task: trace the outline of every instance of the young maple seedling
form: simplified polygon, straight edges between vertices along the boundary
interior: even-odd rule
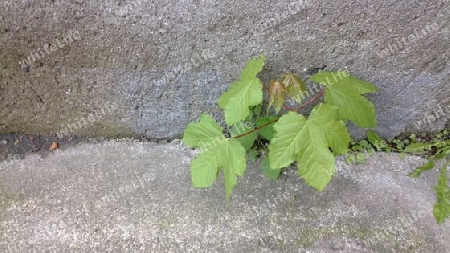
[[[377,124],[375,106],[363,95],[376,92],[377,88],[372,84],[359,79],[344,71],[329,72],[321,71],[311,76],[309,80],[320,85],[321,89],[307,101],[302,101],[311,95],[307,90],[305,83],[295,74],[283,74],[280,80],[271,82],[269,88],[265,87],[257,76],[264,66],[265,56],[261,56],[249,61],[242,72],[239,81],[235,82],[218,100],[219,107],[224,110],[227,131],[223,131],[221,127],[210,115],[202,114],[198,123],[190,123],[185,130],[182,141],[190,147],[200,149],[198,157],[193,160],[191,166],[192,183],[196,187],[210,187],[217,179],[219,172],[223,169],[227,202],[237,182],[238,176],[243,176],[246,169],[246,157],[256,158],[258,144],[265,142],[270,143],[263,154],[268,154],[262,160],[261,167],[264,174],[272,179],[277,179],[283,169],[296,161],[299,175],[312,187],[321,191],[327,186],[335,172],[335,155],[348,154],[348,149],[351,139],[346,126],[349,121],[362,128],[375,128]],[[450,157],[450,141],[437,140],[432,143],[412,143],[406,147],[404,142],[397,142],[396,146],[403,150],[396,150],[404,153],[415,154],[427,153],[434,148],[436,152],[425,165],[410,173],[410,177],[419,177],[422,172],[432,169],[436,161]],[[447,168],[450,164],[448,160],[442,169],[435,190],[437,194],[437,201],[432,212],[440,225],[450,216],[450,189],[448,185]],[[369,142],[379,150],[389,151],[393,148],[386,146],[386,142],[374,132],[369,130],[367,139],[360,142],[362,148],[369,146]],[[297,112],[323,97],[323,102],[317,104],[310,112],[308,118]],[[262,113],[264,89],[270,94],[266,112]],[[290,97],[298,106],[292,108],[286,104],[286,97]],[[268,114],[272,106],[276,114]],[[283,110],[287,111],[282,115],[278,114]]]
[[[302,105],[303,98],[309,95],[304,82],[297,76],[292,74],[283,74],[281,80],[270,83],[268,110],[262,113],[264,85],[257,76],[264,66],[265,55],[249,60],[238,81],[232,84],[229,88],[218,100],[218,105],[224,111],[225,123],[230,129],[231,137],[224,133],[221,127],[210,115],[202,114],[199,122],[188,124],[182,140],[187,146],[200,149],[200,154],[191,162],[191,176],[194,187],[210,187],[216,180],[221,169],[224,175],[226,195],[228,201],[240,175],[243,176],[246,169],[246,152],[253,154],[258,139],[271,143],[261,164],[264,173],[274,179],[278,178],[280,171],[296,161],[299,174],[310,186],[320,191],[325,188],[336,171],[335,156],[347,153],[351,138],[345,125],[349,121],[363,128],[377,127],[375,107],[363,94],[374,93],[378,90],[374,85],[352,76],[345,71],[329,72],[322,71],[310,77],[310,81],[319,84],[323,89]],[[316,105],[307,117],[297,112],[303,107],[316,101],[322,97],[324,101]],[[295,108],[291,108],[285,105],[287,96],[300,105]],[[269,107],[274,107],[275,114],[269,115]],[[283,108],[288,112],[278,115]]]

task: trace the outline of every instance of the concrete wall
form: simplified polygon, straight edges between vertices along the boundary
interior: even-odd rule
[[[267,57],[267,66],[262,78],[267,81],[286,71],[294,72],[305,78],[316,68],[326,65],[326,70],[348,69],[352,73],[379,86],[379,93],[370,97],[377,107],[380,133],[385,137],[408,131],[431,131],[443,128],[450,116],[449,34],[450,2],[446,0],[425,1],[413,0],[393,0],[371,1],[367,0],[319,1],[306,0],[284,1],[222,1],[198,0],[162,1],[118,0],[24,1],[4,0],[0,2],[0,133],[27,133],[51,135],[106,136],[142,136],[161,139],[180,137],[188,122],[197,119],[200,113],[208,112],[221,119],[221,114],[215,103],[220,94],[235,80],[247,60],[264,52]],[[27,57],[31,63],[23,64]],[[361,132],[353,131],[355,137]],[[434,112],[441,107],[443,112]],[[67,128],[66,133],[59,132]]]

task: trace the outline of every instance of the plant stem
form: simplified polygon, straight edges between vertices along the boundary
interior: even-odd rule
[[[246,133],[233,137],[234,138],[240,138],[250,134],[259,130],[265,127],[278,121],[279,120],[278,118],[274,120],[265,124],[250,131]]]
[[[293,111],[301,110],[300,109],[313,102],[320,98],[324,93],[325,91],[325,89],[323,89],[317,94],[309,100],[296,108],[292,109],[286,106],[284,107],[288,110]],[[280,119],[276,119],[272,121],[267,123],[248,132],[237,136],[231,138],[240,138],[248,135],[260,130],[261,129],[271,124],[275,123]]]
[[[325,90],[326,89],[323,89],[313,97],[311,99],[295,108],[291,108],[285,105],[284,106],[285,109],[291,111],[297,111],[309,104],[312,103],[318,99],[324,94]]]

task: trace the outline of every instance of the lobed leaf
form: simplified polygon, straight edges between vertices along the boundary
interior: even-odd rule
[[[190,147],[195,148],[207,145],[211,143],[214,140],[223,136],[222,129],[211,116],[203,113],[200,117],[200,122],[196,123],[189,123],[185,131],[182,139],[183,143]]]
[[[347,148],[351,139],[344,124],[339,118],[338,111],[336,107],[321,103],[312,110],[309,120],[295,112],[290,112],[282,116],[274,126],[276,133],[271,142],[269,157],[271,169],[279,169],[287,166],[297,160],[300,176],[311,186],[320,191],[324,189],[331,179],[335,172],[335,160],[334,155],[330,150],[331,147],[335,154],[342,154],[347,152]]]
[[[270,144],[269,148],[270,152],[269,153],[270,167],[273,169],[279,169],[288,166],[296,160],[301,149],[301,142],[308,141],[301,138],[309,129],[304,127],[307,123],[307,119],[303,116],[295,112],[290,112],[283,115],[274,126],[275,131],[276,133]]]
[[[230,197],[233,189],[237,182],[237,176],[242,176],[246,168],[246,150],[238,140],[233,138],[229,139],[225,138],[220,127],[210,115],[203,114],[200,118],[200,122],[196,123],[190,123],[185,131],[183,138],[183,142],[190,147],[202,147],[202,152],[191,162],[191,177],[193,185],[198,188],[209,187],[216,181],[220,169],[223,167],[224,175],[227,201]],[[254,137],[256,139],[256,132]]]
[[[225,182],[226,196],[227,200],[229,199],[234,188],[237,182],[237,176],[241,176],[244,174],[246,167],[246,152],[244,148],[236,139],[226,139],[213,149],[209,149],[201,154],[191,162],[191,174],[193,185],[198,188],[209,187],[217,180],[217,176],[220,168],[223,168]]]
[[[312,81],[326,86],[327,88],[324,95],[325,102],[329,104],[337,107],[342,118],[345,121],[349,120],[361,127],[371,128],[377,125],[375,109],[374,105],[365,97],[361,94],[369,93],[373,93],[377,91],[376,86],[345,73],[341,71],[335,72],[324,72],[322,71],[310,77]]]
[[[263,97],[261,81],[257,78],[257,74],[261,71],[264,65],[265,57],[263,53],[259,58],[251,59],[246,65],[241,74],[240,80],[232,84],[228,90],[219,98],[218,103],[220,108],[224,110],[225,116],[225,120],[228,126],[233,125],[245,119],[250,113],[250,109],[249,107],[261,104]]]
[[[194,187],[200,188],[209,187],[216,181],[219,170],[218,160],[220,154],[218,149],[210,149],[200,154],[200,155],[192,161],[191,166],[191,177]]]
[[[239,142],[235,139],[229,139],[220,147],[219,156],[219,162],[218,166],[223,167],[224,173],[226,196],[227,200],[230,199],[233,189],[237,182],[237,176],[243,176],[246,168],[246,151]]]
[[[327,142],[328,146],[333,150],[334,154],[345,154],[348,150],[348,146],[351,141],[351,138],[344,123],[339,118],[338,108],[324,104],[322,104],[313,109],[308,120],[309,121],[321,129],[325,135]]]

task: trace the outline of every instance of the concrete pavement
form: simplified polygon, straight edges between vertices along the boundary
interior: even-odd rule
[[[278,181],[271,181],[263,176],[257,164],[249,164],[245,176],[240,179],[229,204],[226,204],[222,178],[210,189],[195,189],[191,186],[189,166],[193,153],[177,140],[166,144],[146,143],[129,140],[117,140],[96,144],[80,144],[65,150],[58,150],[44,158],[37,155],[29,155],[0,172],[0,252],[450,252],[450,222],[438,227],[432,215],[432,206],[436,200],[432,188],[436,183],[436,173],[432,172],[418,179],[409,179],[406,174],[425,161],[418,157],[407,157],[404,161],[395,154],[375,154],[363,165],[346,165],[342,156],[337,161],[339,172],[328,187],[321,193],[312,190],[298,177],[295,169],[286,170]]]

